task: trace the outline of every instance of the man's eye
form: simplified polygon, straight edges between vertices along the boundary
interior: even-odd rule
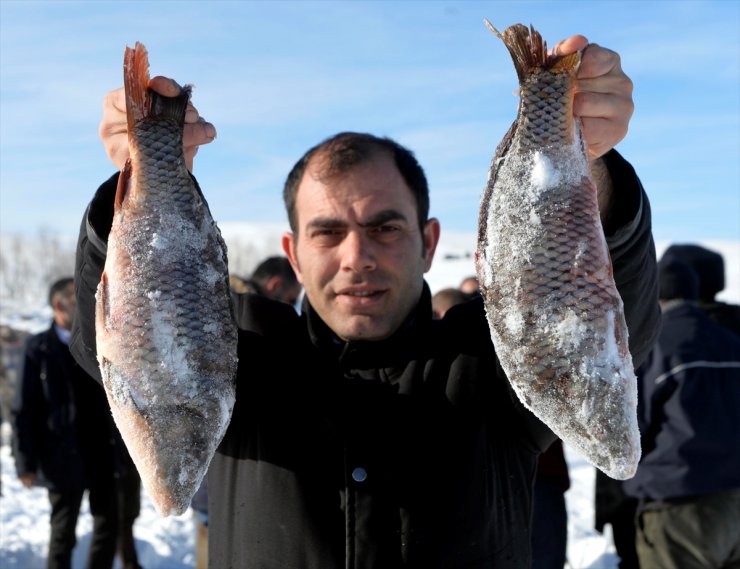
[[[317,229],[310,233],[310,237],[314,239],[319,240],[323,242],[335,240],[340,239],[344,232],[340,229],[325,228],[323,229]]]
[[[381,225],[374,229],[378,233],[391,233],[399,231],[399,227],[398,227],[394,225]]]

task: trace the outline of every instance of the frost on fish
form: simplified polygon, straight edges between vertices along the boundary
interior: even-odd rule
[[[599,216],[596,188],[591,178],[587,151],[572,111],[573,85],[581,54],[560,58],[548,57],[546,46],[537,32],[517,24],[499,35],[511,52],[519,76],[521,101],[518,118],[496,152],[481,205],[477,259],[477,268],[493,342],[504,369],[519,399],[563,440],[580,451],[590,462],[613,478],[624,479],[633,476],[640,456],[636,411],[636,381],[630,354],[622,301],[615,286],[609,254]]]
[[[136,49],[126,51],[125,70],[131,160],[120,176],[112,228],[109,237],[105,269],[97,291],[96,328],[97,351],[103,382],[114,418],[151,498],[161,515],[180,514],[187,509],[228,426],[234,403],[237,334],[229,292],[225,245],[208,209],[184,166],[181,131],[190,90],[173,99],[159,98],[146,91],[148,68],[145,49],[138,43]]]

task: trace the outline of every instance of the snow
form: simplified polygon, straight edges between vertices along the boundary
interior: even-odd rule
[[[0,566],[4,569],[45,569],[48,546],[50,505],[45,490],[41,488],[25,489],[17,478],[9,446],[9,425],[4,422],[2,432],[2,445],[0,449],[0,464],[2,480],[2,495],[0,499]],[[195,558],[194,550],[195,538],[193,520],[191,510],[181,516],[164,518],[157,514],[150,499],[143,492],[141,513],[134,527],[134,532],[140,564],[147,569],[184,569],[193,567]],[[73,569],[84,568],[91,537],[92,521],[86,499],[83,503],[77,527],[77,544],[73,556]]]

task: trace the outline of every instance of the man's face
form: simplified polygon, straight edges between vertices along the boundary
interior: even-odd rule
[[[76,306],[76,299],[75,295],[74,284],[70,283],[67,287],[55,295],[52,301],[52,307],[54,314],[55,321],[62,329],[70,330],[73,324]]]
[[[419,230],[416,204],[412,194],[390,156],[380,152],[374,157],[343,174],[319,180],[316,156],[312,159],[300,183],[296,198],[297,234],[286,234],[283,239],[283,247],[311,304],[325,323],[343,340],[381,340],[395,332],[418,302],[423,284],[423,275],[430,267],[439,236],[439,223],[433,219],[426,223],[423,233]]]

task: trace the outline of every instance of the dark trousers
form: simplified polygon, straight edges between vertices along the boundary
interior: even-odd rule
[[[564,491],[560,485],[548,480],[539,479],[535,482],[533,504],[532,537],[532,569],[561,569],[565,566],[567,545],[567,512]]]
[[[637,506],[635,501],[625,501],[615,512],[609,522],[612,527],[613,540],[617,554],[620,558],[618,569],[640,569],[636,546],[636,534],[635,519]]]
[[[77,490],[58,492],[49,490],[49,498],[51,505],[51,532],[47,568],[52,569],[71,569],[72,552],[76,544],[76,526],[83,497],[85,491]],[[113,565],[118,527],[116,500],[114,491],[110,486],[90,488],[88,495],[90,509],[93,519],[93,532],[86,567],[90,569],[110,569]]]
[[[119,527],[117,554],[121,561],[121,569],[140,569],[133,531],[133,525],[140,512],[140,502],[141,482],[137,471],[132,467],[117,479],[117,498]]]

